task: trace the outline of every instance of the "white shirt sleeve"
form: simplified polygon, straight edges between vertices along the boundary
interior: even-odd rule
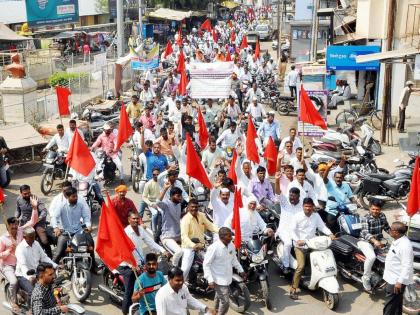
[[[162,253],[165,251],[164,248],[154,242],[154,241],[144,229],[143,227],[139,226],[140,237],[141,237],[148,247],[157,252]]]
[[[399,252],[401,259],[401,272],[398,278],[398,282],[401,283],[405,283],[410,279],[410,275],[413,269],[413,251],[411,247],[407,246],[403,246],[400,250]]]
[[[166,315],[168,313],[167,308],[167,306],[165,302],[165,297],[163,293],[166,291],[162,290],[165,287],[163,287],[157,292],[155,300],[156,312],[158,314]]]
[[[203,264],[204,278],[207,279],[208,283],[210,283],[214,282],[213,276],[211,272],[211,265],[214,259],[216,252],[217,247],[215,246],[209,246],[205,254]]]
[[[330,229],[328,228],[322,220],[319,214],[317,213],[313,214],[316,215],[316,221],[317,229],[323,233],[323,234],[327,235],[331,235],[332,233]]]

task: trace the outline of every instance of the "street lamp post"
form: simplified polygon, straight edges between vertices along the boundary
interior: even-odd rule
[[[118,57],[122,56],[124,52],[124,23],[123,4],[123,0],[117,0],[116,4],[117,8],[117,53]]]
[[[142,0],[140,0],[138,1],[139,9],[139,37],[140,41],[141,41],[143,37],[142,30],[142,23],[143,25],[142,20]]]

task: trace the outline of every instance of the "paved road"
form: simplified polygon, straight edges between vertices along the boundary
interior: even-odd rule
[[[318,314],[333,314],[334,312],[329,311],[322,301],[322,295],[318,292],[313,292],[303,291],[300,301],[293,301],[287,296],[289,282],[281,278],[274,265],[271,264],[269,281],[271,286],[271,295],[273,302],[273,311],[269,312],[260,301],[256,298],[257,289],[251,286],[252,304],[248,312],[250,314],[265,314],[278,313],[282,311],[286,311],[291,314],[299,315]],[[383,298],[382,294],[372,297],[361,291],[360,285],[347,284],[339,278],[341,287],[340,302],[336,313],[351,314],[379,314],[382,312]],[[6,192],[8,201],[5,206],[5,212],[6,216],[14,215],[14,202],[18,194],[19,186],[23,184],[29,184],[32,188],[32,192],[42,198],[48,205],[51,200],[51,197],[58,193],[58,187],[49,197],[43,197],[39,187],[41,173],[23,174],[19,170],[15,170],[12,182]],[[95,276],[92,293],[85,305],[88,314],[103,314],[112,315],[121,314],[119,307],[111,303],[108,297],[98,291],[97,287],[101,280],[100,276]],[[379,166],[392,169],[394,164],[392,160],[398,158],[407,160],[406,154],[402,153],[395,147],[384,147],[385,154],[378,157],[377,161]],[[290,116],[289,117],[277,116],[282,125],[282,136],[286,136],[289,128],[296,125],[296,117]],[[385,212],[390,220],[392,220],[392,216],[398,209],[395,203],[389,203],[386,208]],[[129,161],[130,151],[124,148],[123,159],[126,176],[129,171]],[[141,196],[130,190],[127,197],[132,198],[137,205]],[[200,297],[207,305],[212,305],[211,299],[205,299]],[[266,49],[270,45],[269,41],[262,44],[262,49]],[[4,233],[5,228],[4,224],[0,224],[0,233]],[[98,222],[98,216],[93,219],[95,228]],[[0,291],[0,301],[4,301],[4,295]],[[331,123],[336,114],[332,113],[331,118]],[[232,311],[228,314],[235,314]],[[1,310],[0,314],[5,314]]]

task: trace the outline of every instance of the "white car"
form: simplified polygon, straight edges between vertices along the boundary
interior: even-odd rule
[[[269,26],[266,24],[258,24],[255,30],[258,33],[260,41],[261,40],[266,40],[270,39],[271,35],[271,31]]]

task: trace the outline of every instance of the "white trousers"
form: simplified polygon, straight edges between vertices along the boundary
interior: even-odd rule
[[[122,162],[119,156],[118,155],[112,158],[112,159],[116,166],[119,171],[120,175],[120,179],[122,180],[124,179],[124,175]]]
[[[366,241],[359,241],[357,244],[358,248],[362,251],[365,256],[364,269],[364,275],[367,279],[371,277],[371,271],[374,263],[376,259],[376,255],[374,251],[374,249],[372,245]]]
[[[279,236],[283,243],[283,253],[282,262],[283,266],[287,268],[290,267],[290,263],[289,265],[290,259],[290,255],[292,247],[292,240],[289,231],[282,229],[284,230],[278,231],[277,235]]]
[[[172,261],[173,266],[178,266],[179,262],[180,259],[183,253],[183,251],[179,244],[173,239],[168,239],[170,238],[161,240],[164,247],[166,248],[173,254]]]
[[[183,271],[184,277],[184,281],[187,281],[188,279],[188,275],[194,259],[195,251],[191,248],[183,248],[183,252],[181,268]]]

